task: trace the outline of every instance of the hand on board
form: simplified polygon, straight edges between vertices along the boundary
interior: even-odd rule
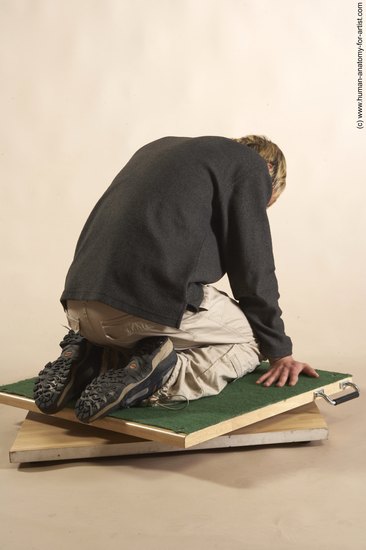
[[[257,384],[262,384],[267,387],[272,385],[274,383],[279,387],[283,387],[287,382],[289,386],[294,386],[298,381],[299,374],[302,373],[312,377],[319,377],[318,373],[306,363],[296,361],[292,356],[287,356],[282,358],[270,360],[271,368],[256,381]]]

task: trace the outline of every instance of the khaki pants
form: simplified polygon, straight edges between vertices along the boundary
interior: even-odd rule
[[[100,302],[67,301],[67,315],[70,328],[76,331],[93,343],[120,350],[132,348],[137,341],[150,336],[166,335],[171,339],[177,353],[177,363],[170,377],[158,394],[173,400],[191,400],[218,394],[228,383],[253,371],[260,362],[261,356],[251,328],[245,316],[235,301],[230,298],[224,293],[209,285],[205,285],[203,301],[198,312],[186,311],[179,329],[165,326],[122,312]]]

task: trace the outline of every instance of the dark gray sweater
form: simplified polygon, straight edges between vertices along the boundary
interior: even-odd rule
[[[117,176],[93,209],[78,240],[74,259],[68,273],[61,301],[65,307],[67,300],[95,300],[140,317],[173,327],[179,327],[184,312],[189,305],[198,306],[202,295],[201,284],[213,283],[227,273],[234,296],[247,317],[259,342],[261,351],[267,357],[281,357],[292,353],[291,339],[285,334],[278,301],[279,296],[274,264],[270,231],[266,210],[271,194],[271,181],[265,161],[250,148],[225,137],[204,136],[195,138],[177,137],[164,137],[146,145],[137,151]]]

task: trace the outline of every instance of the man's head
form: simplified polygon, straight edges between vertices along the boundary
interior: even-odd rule
[[[272,181],[272,195],[268,206],[271,206],[277,199],[285,188],[286,182],[286,161],[284,156],[279,147],[264,136],[252,135],[232,139],[238,142],[246,145],[255,150],[258,154],[264,158],[267,163],[268,168]]]

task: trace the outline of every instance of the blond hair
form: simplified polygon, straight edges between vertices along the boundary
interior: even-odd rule
[[[286,177],[287,173],[285,156],[277,145],[264,136],[254,135],[249,135],[238,138],[231,138],[237,142],[248,146],[256,151],[261,156],[265,159],[268,165],[269,171],[272,181],[272,190],[273,188],[272,198],[270,204],[274,202],[282,192],[286,185]]]

